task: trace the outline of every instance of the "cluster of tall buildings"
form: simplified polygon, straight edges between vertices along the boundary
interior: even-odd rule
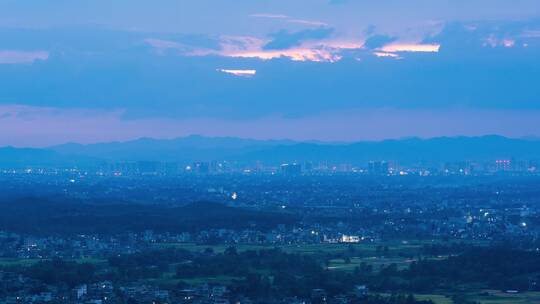
[[[278,165],[268,165],[257,162],[251,164],[223,161],[198,161],[185,165],[174,162],[145,161],[109,163],[98,169],[99,173],[110,175],[162,175],[195,174],[246,173],[281,174],[287,176],[296,176],[304,174],[314,174],[355,173],[375,176],[416,174],[421,175],[431,175],[435,174],[452,175],[496,174],[501,173],[538,173],[540,168],[538,162],[512,159],[499,159],[497,160],[480,162],[462,161],[431,164],[399,165],[393,161],[380,160],[367,162],[363,165],[343,164],[334,164],[327,162],[289,162]]]

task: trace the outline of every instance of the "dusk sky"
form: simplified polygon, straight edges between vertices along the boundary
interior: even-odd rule
[[[175,1],[93,0],[76,1],[0,0],[0,145],[40,147],[68,142],[89,143],[133,139],[141,137],[170,138],[195,134],[211,136],[234,136],[251,138],[341,141],[374,140],[415,136],[424,137],[497,134],[512,137],[540,136],[540,0],[391,0],[387,1],[355,0],[245,0],[225,1],[189,0]]]

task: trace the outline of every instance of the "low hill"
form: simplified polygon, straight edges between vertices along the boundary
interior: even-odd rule
[[[52,234],[111,233],[138,232],[148,230],[159,232],[171,232],[194,231],[216,228],[237,229],[256,227],[263,230],[272,228],[280,224],[290,224],[296,221],[295,217],[289,214],[265,212],[229,207],[221,204],[209,202],[199,202],[180,207],[169,207],[157,205],[145,205],[121,203],[103,204],[92,204],[54,199],[32,198],[19,198],[0,201],[0,231],[4,230],[24,233],[48,235]]]

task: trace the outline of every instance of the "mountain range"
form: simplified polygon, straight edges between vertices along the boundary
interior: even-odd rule
[[[428,139],[412,138],[377,141],[365,141],[349,143],[303,142],[287,140],[259,140],[228,137],[206,137],[194,135],[172,139],[159,139],[143,138],[131,141],[90,144],[69,143],[40,149],[4,147],[0,149],[0,166],[7,167],[37,165],[47,166],[81,164],[95,164],[105,161],[152,161],[185,162],[219,160],[227,160],[245,162],[260,161],[270,163],[297,161],[323,161],[360,163],[372,160],[393,160],[405,163],[412,162],[436,162],[469,160],[520,159],[540,159],[540,139],[516,139],[493,135],[477,137],[441,137]]]

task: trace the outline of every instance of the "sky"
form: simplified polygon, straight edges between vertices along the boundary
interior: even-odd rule
[[[402,137],[473,136],[496,134],[512,137],[540,137],[540,1],[536,0],[361,0],[234,0],[131,1],[121,0],[39,1],[0,0],[0,145],[42,147],[69,142],[88,143],[131,140],[141,137],[170,138],[195,134],[210,136],[235,136],[252,138],[339,141],[377,140]]]

